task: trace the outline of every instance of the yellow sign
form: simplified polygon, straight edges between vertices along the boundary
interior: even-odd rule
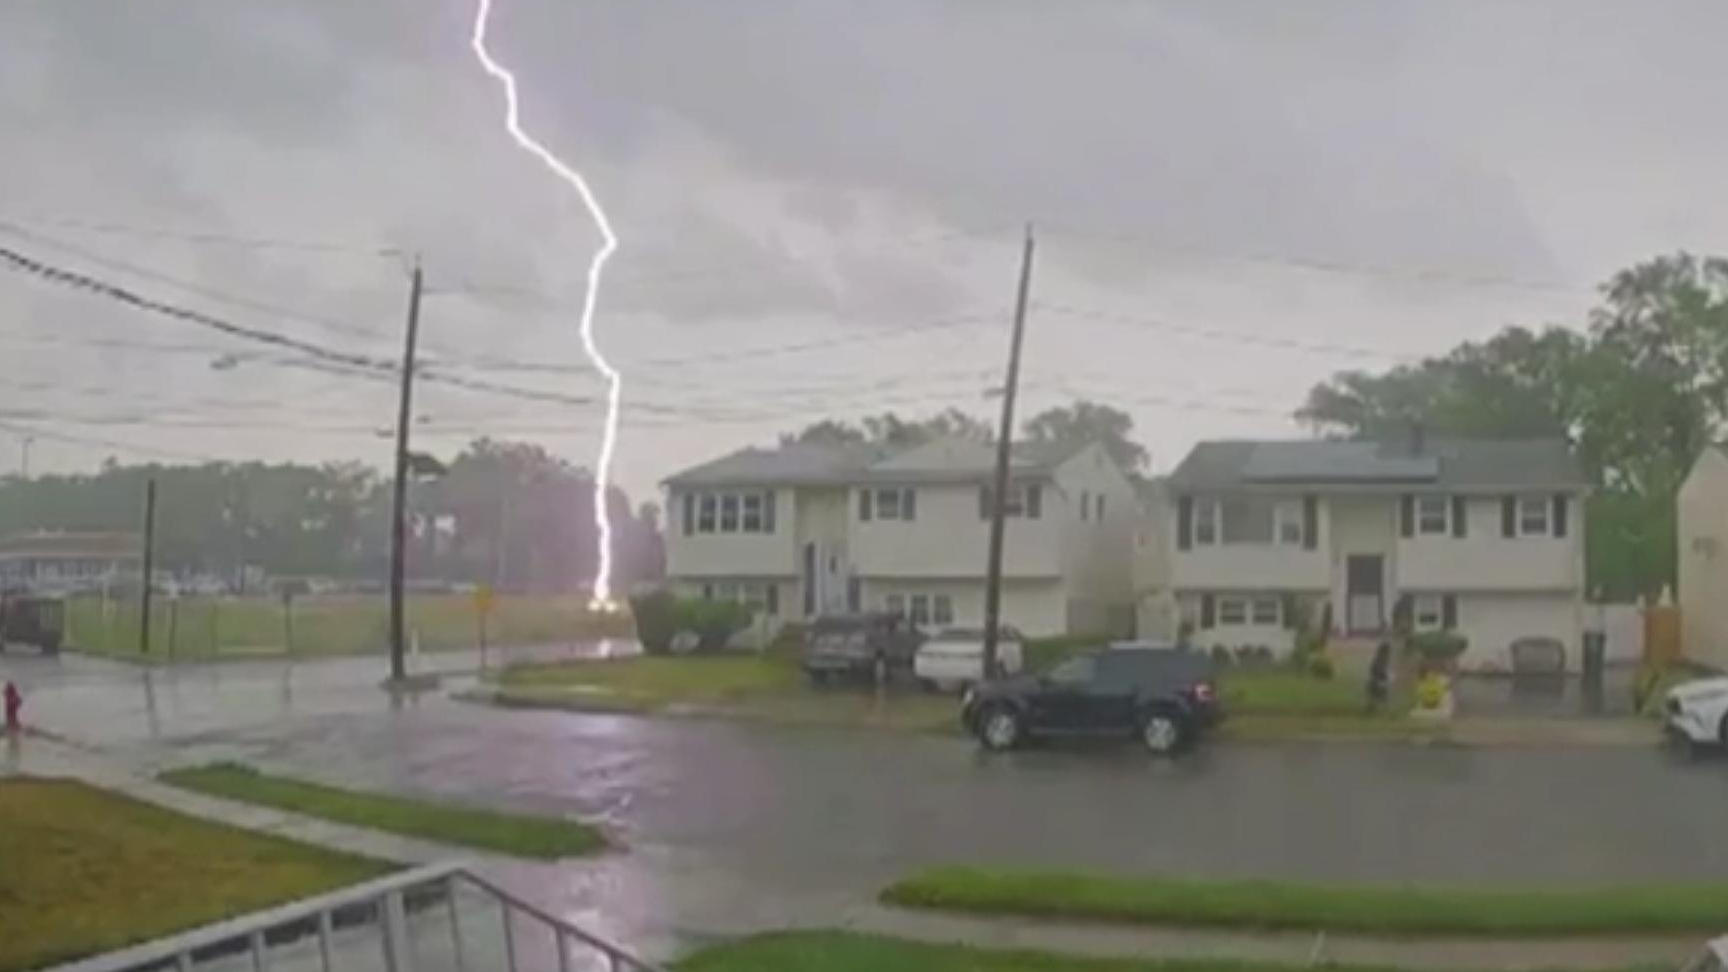
[[[494,591],[489,585],[480,585],[473,591],[473,598],[476,611],[482,614],[489,614],[494,604]]]

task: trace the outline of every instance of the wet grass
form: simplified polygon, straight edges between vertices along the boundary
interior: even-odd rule
[[[880,897],[888,904],[989,914],[1037,916],[1169,925],[1342,931],[1387,934],[1446,934],[1498,936],[1676,932],[1716,932],[1728,925],[1728,884],[1633,886],[1556,890],[1469,890],[1404,886],[1330,886],[1271,881],[1212,881],[945,867],[922,873],[887,888]]]
[[[1318,678],[1310,674],[1273,668],[1261,669],[1223,669],[1219,676],[1221,698],[1227,712],[1259,715],[1348,717],[1355,719],[1387,719],[1387,716],[1369,716],[1365,711],[1365,688],[1359,681],[1341,678]]]
[[[796,663],[767,656],[726,654],[683,657],[645,656],[510,666],[499,675],[498,684],[505,689],[551,689],[609,699],[624,707],[648,709],[671,704],[714,704],[804,691],[802,675]]]
[[[273,597],[183,597],[173,601],[160,597],[152,610],[151,655],[140,656],[137,601],[88,597],[73,598],[67,605],[67,645],[89,653],[146,661],[288,654],[291,627],[293,655],[381,654],[388,643],[387,601],[382,595],[310,595],[293,600],[290,625],[280,600]],[[601,637],[633,637],[633,623],[628,614],[598,614],[589,612],[586,599],[573,596],[534,596],[498,595],[486,626],[490,645],[565,643]],[[478,620],[471,594],[412,595],[407,600],[408,626],[424,651],[472,648],[478,643]]]
[[[930,944],[880,936],[834,931],[801,931],[766,934],[704,949],[678,963],[678,972],[878,972],[883,969],[898,972],[1298,972],[1306,966],[1207,959],[1096,958],[1033,951],[988,949],[960,945]],[[1325,968],[1370,972],[1371,966],[1326,966]]]
[[[0,780],[0,972],[41,967],[108,950],[366,880],[390,870],[386,864],[189,817],[73,781],[19,778]]]
[[[517,856],[553,859],[596,852],[606,845],[598,829],[576,821],[487,810],[340,788],[291,778],[263,774],[250,767],[233,763],[215,763],[203,766],[166,771],[158,778],[169,784],[205,794],[256,804],[405,836]]]

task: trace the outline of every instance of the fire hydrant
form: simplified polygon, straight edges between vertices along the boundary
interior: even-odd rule
[[[8,681],[5,687],[3,695],[5,729],[8,734],[15,734],[21,730],[20,712],[23,702],[23,697],[15,683]]]

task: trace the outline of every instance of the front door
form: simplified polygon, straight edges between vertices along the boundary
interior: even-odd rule
[[[1348,555],[1346,565],[1346,600],[1348,629],[1352,633],[1374,633],[1384,629],[1384,555],[1370,555]]]

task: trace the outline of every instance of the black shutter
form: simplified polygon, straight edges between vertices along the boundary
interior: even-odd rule
[[[1413,495],[1406,494],[1401,497],[1400,510],[1401,535],[1406,538],[1413,537],[1415,532],[1415,500]]]
[[[1313,550],[1317,548],[1318,532],[1317,497],[1311,495],[1304,497],[1303,510],[1303,545],[1305,549]]]
[[[1192,497],[1183,496],[1178,499],[1177,545],[1179,550],[1189,550],[1192,545],[1193,503]]]
[[[1215,600],[1213,594],[1202,594],[1201,599],[1200,628],[1204,630],[1213,628],[1215,624]]]
[[[1442,597],[1442,627],[1447,630],[1453,630],[1457,624],[1457,600],[1455,595],[1447,594]]]
[[[1283,627],[1287,629],[1296,629],[1297,602],[1294,594],[1286,594],[1282,596],[1281,610]]]
[[[1030,519],[1041,519],[1041,484],[1031,484],[1025,487],[1025,516]]]
[[[1409,594],[1402,594],[1395,600],[1392,610],[1392,625],[1395,632],[1406,633],[1413,629],[1414,598]]]
[[[775,616],[779,615],[779,585],[775,582],[770,582],[765,585],[765,610],[768,615]]]
[[[1452,530],[1454,537],[1462,538],[1467,536],[1467,504],[1465,496],[1453,496],[1452,501]]]
[[[903,520],[912,521],[916,519],[916,490],[911,488],[902,489],[901,504],[901,514]]]
[[[870,521],[872,518],[872,493],[870,489],[862,489],[859,493],[859,519],[862,521]]]
[[[694,493],[686,493],[683,497],[683,527],[682,531],[685,536],[694,534],[696,514],[696,497]]]
[[[769,490],[764,493],[763,502],[763,524],[764,532],[771,534],[776,531],[776,491]]]
[[[1565,538],[1567,531],[1567,497],[1563,494],[1556,494],[1553,498],[1552,533],[1557,538]]]
[[[1516,536],[1517,503],[1516,496],[1503,496],[1502,501],[1502,537],[1511,538]]]

